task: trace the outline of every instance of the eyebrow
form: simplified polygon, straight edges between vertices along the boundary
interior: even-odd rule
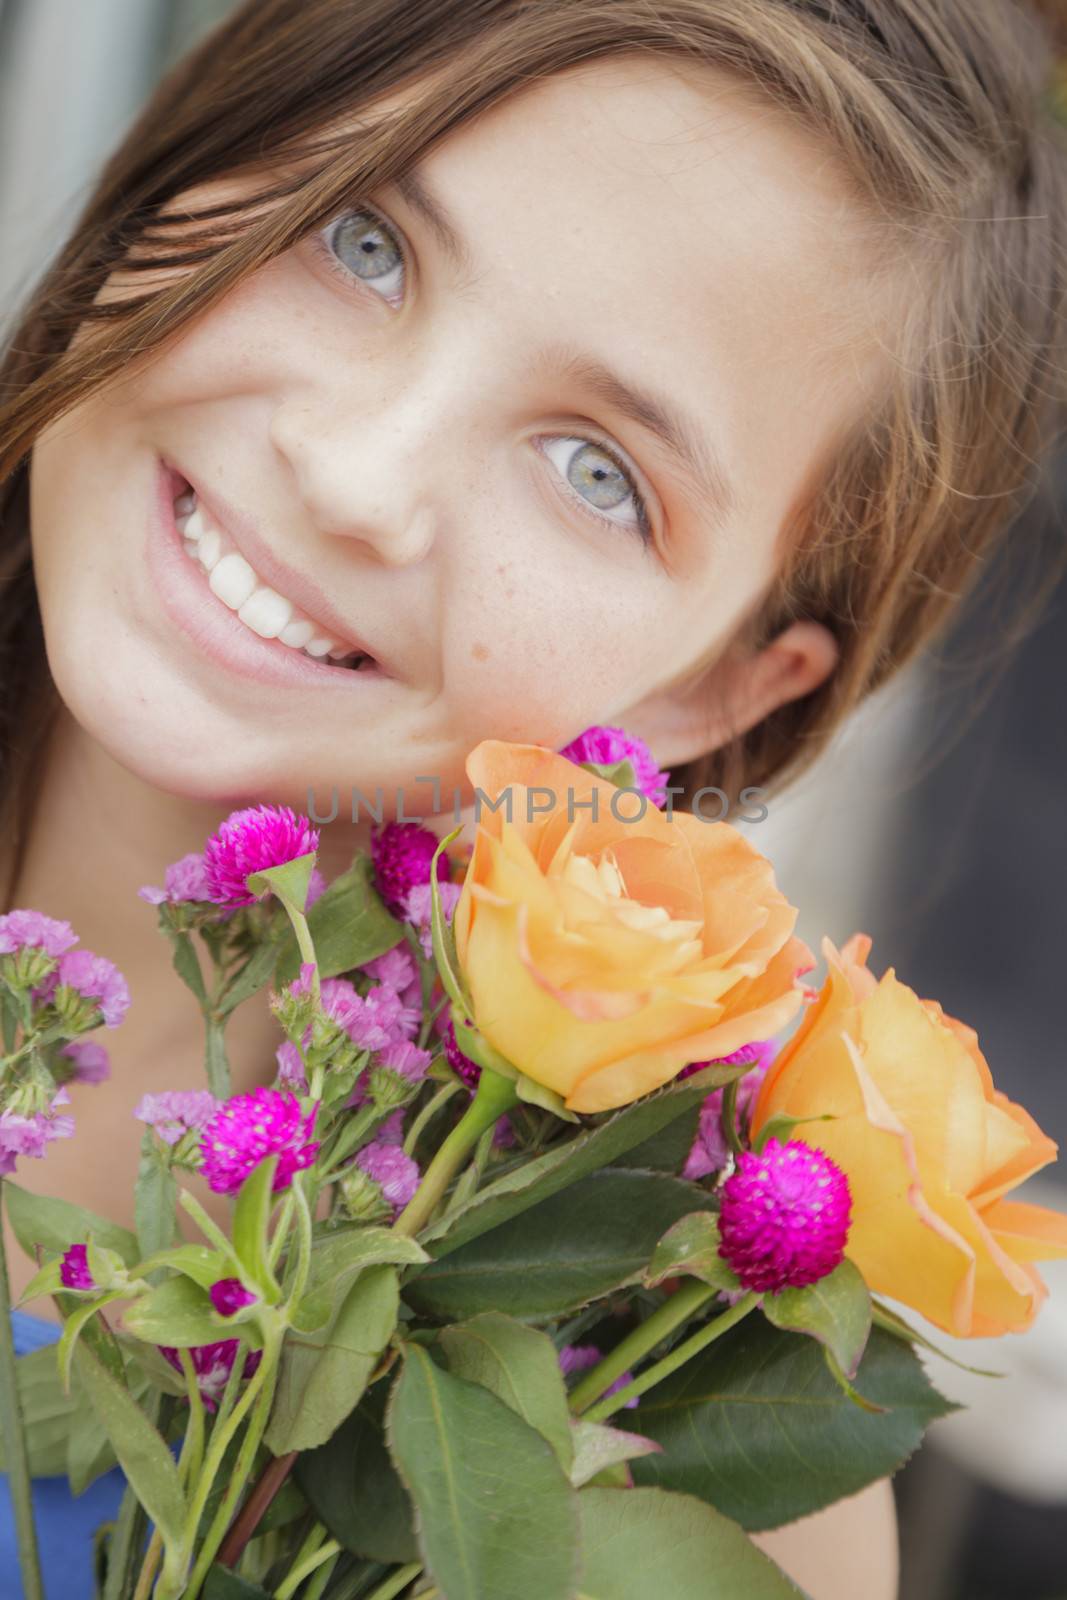
[[[539,348],[533,366],[534,376],[551,376],[576,383],[603,403],[643,427],[662,443],[697,495],[697,510],[708,514],[721,527],[738,508],[739,496],[723,461],[701,429],[672,400],[624,377],[599,359],[573,345],[551,341]],[[395,187],[416,214],[423,220],[450,261],[467,276],[474,276],[477,269],[466,241],[417,169],[409,169],[394,179]]]

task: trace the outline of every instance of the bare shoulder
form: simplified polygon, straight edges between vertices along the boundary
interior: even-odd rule
[[[886,1478],[851,1497],[810,1516],[770,1532],[754,1535],[754,1542],[787,1572],[812,1600],[852,1600],[860,1593],[868,1600],[897,1600],[899,1562],[896,1513],[891,1486]]]

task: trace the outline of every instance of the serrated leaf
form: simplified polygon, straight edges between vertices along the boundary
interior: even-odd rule
[[[827,1347],[845,1376],[850,1379],[855,1377],[871,1328],[872,1317],[871,1298],[865,1281],[853,1263],[845,1258],[833,1272],[807,1287],[785,1289],[773,1294],[764,1294],[761,1304],[764,1314],[777,1327],[810,1335]]]
[[[405,1365],[390,1398],[386,1424],[390,1451],[418,1509],[419,1542],[429,1571],[447,1600],[572,1600],[578,1561],[577,1499],[549,1443],[492,1392],[437,1368],[425,1350],[415,1344],[405,1347]]]
[[[303,1332],[312,1332],[325,1325],[342,1294],[346,1292],[353,1279],[369,1267],[377,1264],[416,1265],[428,1262],[430,1258],[416,1241],[401,1236],[384,1227],[349,1228],[339,1234],[318,1239],[313,1248],[307,1288],[293,1317],[293,1326]]]
[[[419,1312],[444,1320],[468,1317],[506,1305],[516,1317],[558,1316],[638,1279],[663,1233],[680,1217],[714,1201],[695,1186],[665,1175],[615,1168],[597,1172],[437,1260],[405,1285],[405,1300]]]
[[[737,1291],[741,1287],[735,1273],[719,1254],[720,1236],[717,1216],[703,1211],[684,1217],[670,1228],[657,1245],[644,1279],[646,1286],[654,1286],[671,1276],[692,1276],[719,1290]]]
[[[324,1446],[299,1454],[294,1473],[309,1503],[330,1532],[346,1549],[375,1561],[406,1564],[418,1559],[412,1502],[389,1455],[384,1438],[384,1410],[388,1385],[383,1381],[374,1385],[359,1405]]]
[[[32,1193],[5,1179],[4,1184],[5,1207],[20,1246],[31,1259],[35,1259],[35,1246],[63,1253],[73,1244],[85,1242],[90,1232],[98,1244],[117,1251],[127,1265],[132,1265],[140,1255],[135,1234],[90,1211],[66,1201]]]
[[[570,1472],[571,1484],[578,1489],[605,1471],[642,1455],[658,1453],[662,1447],[654,1441],[637,1434],[572,1417],[571,1424],[574,1457]]]
[[[647,1488],[626,1490],[589,1488],[579,1495],[582,1541],[582,1573],[575,1600],[647,1600],[652,1574],[656,1592],[675,1600],[794,1600],[803,1594],[784,1573],[746,1537],[741,1528],[694,1497]]]
[[[551,1444],[565,1473],[570,1471],[573,1455],[571,1424],[564,1381],[556,1348],[546,1335],[498,1312],[487,1312],[444,1330],[440,1341],[452,1374],[480,1384],[502,1399]]]
[[[812,1339],[778,1330],[762,1318],[748,1317],[644,1396],[630,1416],[634,1429],[662,1444],[664,1454],[635,1462],[634,1480],[697,1495],[750,1530],[769,1529],[816,1511],[895,1471],[916,1448],[928,1423],[956,1408],[933,1389],[916,1357],[906,1346],[875,1328],[857,1374],[857,1387],[869,1400],[888,1409],[881,1416],[862,1412],[843,1394],[825,1365],[822,1348]]]

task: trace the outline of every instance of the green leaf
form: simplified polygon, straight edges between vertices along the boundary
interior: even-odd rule
[[[1008,1375],[1003,1372],[968,1365],[935,1344],[924,1334],[915,1329],[901,1316],[876,1298],[872,1298],[872,1316],[874,1323],[896,1337],[910,1344],[916,1343],[964,1371],[983,1377],[1002,1378]]]
[[[326,1324],[343,1292],[347,1290],[352,1280],[368,1267],[379,1264],[414,1265],[427,1263],[431,1259],[416,1241],[403,1237],[384,1227],[357,1227],[318,1240],[313,1247],[307,1289],[292,1319],[294,1327],[303,1332],[312,1332]]]
[[[646,1286],[654,1286],[673,1275],[693,1276],[712,1287],[722,1290],[737,1291],[740,1285],[736,1275],[719,1253],[720,1236],[717,1217],[701,1211],[684,1217],[667,1231],[657,1245],[644,1279]]]
[[[551,1444],[564,1471],[569,1473],[573,1457],[570,1413],[557,1351],[551,1340],[544,1334],[497,1312],[488,1312],[444,1330],[440,1341],[452,1374],[479,1384],[498,1396]]]
[[[623,1154],[613,1165],[665,1172],[681,1175],[696,1136],[701,1109],[697,1103],[670,1122],[665,1128]]]
[[[362,851],[356,854],[350,868],[333,881],[307,912],[307,923],[316,954],[321,978],[335,976],[358,967],[395,946],[404,936],[403,925],[389,914],[374,887],[370,855]],[[288,928],[275,953],[274,988],[282,989],[299,975],[301,957],[294,933]]]
[[[787,1288],[776,1293],[764,1295],[761,1303],[764,1314],[776,1327],[808,1334],[827,1346],[847,1379],[854,1378],[870,1332],[872,1317],[871,1298],[865,1281],[853,1263],[846,1259],[831,1273],[805,1288]]]
[[[578,1560],[576,1497],[549,1443],[493,1393],[438,1368],[420,1345],[405,1346],[405,1365],[388,1404],[387,1433],[391,1452],[418,1508],[419,1540],[427,1566],[441,1592],[454,1600],[572,1600]]]
[[[462,832],[462,827],[458,827],[449,834],[441,838],[432,856],[429,880],[431,887],[431,942],[434,959],[443,989],[451,1001],[462,1009],[465,1014],[473,1015],[470,998],[458,960],[454,930],[442,911],[438,874],[438,859],[449,843]]]
[[[749,1317],[649,1392],[629,1418],[636,1430],[662,1444],[664,1453],[634,1463],[634,1480],[698,1495],[752,1531],[773,1528],[828,1505],[895,1471],[916,1448],[928,1423],[956,1408],[933,1389],[913,1352],[887,1334],[873,1331],[857,1377],[857,1387],[869,1400],[888,1409],[879,1416],[861,1411],[844,1395],[826,1367],[820,1346],[809,1337],[780,1331],[761,1318]]]
[[[191,1279],[184,1276],[173,1276],[129,1305],[123,1313],[121,1320],[124,1331],[148,1344],[187,1348],[214,1342],[226,1336],[225,1325],[215,1312],[206,1291]],[[257,1341],[253,1325],[242,1322],[239,1332],[242,1338],[255,1346]]]
[[[78,1343],[74,1357],[78,1377],[111,1441],[120,1465],[138,1498],[166,1541],[174,1546],[180,1541],[186,1508],[175,1462],[166,1444],[127,1390],[112,1377],[83,1343]]]
[[[140,1160],[134,1194],[138,1249],[138,1257],[148,1257],[176,1243],[176,1216],[177,1184],[160,1151],[156,1148],[152,1130],[146,1127],[143,1137]]]
[[[627,757],[613,763],[582,762],[577,764],[583,769],[621,788],[631,789],[636,787],[636,775],[632,761]]]
[[[567,1140],[487,1186],[470,1201],[420,1234],[420,1241],[438,1258],[572,1185],[589,1174],[617,1162],[620,1157],[654,1135],[702,1101],[711,1090],[743,1074],[750,1064],[717,1064],[625,1108],[599,1124]]]
[[[601,1473],[641,1455],[657,1453],[662,1449],[654,1440],[602,1424],[592,1423],[580,1418],[571,1418],[574,1459],[570,1471],[571,1483],[580,1488]]]
[[[229,1568],[213,1563],[206,1576],[202,1593],[205,1600],[271,1600],[268,1591]]]
[[[515,1317],[554,1317],[638,1279],[661,1237],[672,1224],[704,1202],[710,1208],[715,1201],[695,1186],[662,1174],[612,1169],[593,1174],[439,1259],[405,1284],[404,1299],[418,1311],[443,1320],[469,1317],[505,1305]]]
[[[5,1207],[18,1242],[30,1259],[35,1259],[35,1246],[63,1253],[73,1244],[84,1243],[91,1232],[96,1243],[116,1251],[129,1266],[135,1263],[140,1255],[135,1234],[96,1214],[66,1201],[32,1193],[5,1179],[4,1184]]]
[[[258,1163],[242,1184],[236,1200],[232,1230],[233,1247],[249,1287],[270,1304],[276,1303],[281,1294],[281,1289],[270,1267],[268,1257],[268,1228],[274,1200],[272,1187],[279,1157],[275,1154]]]
[[[246,886],[251,893],[258,895],[268,891],[275,894],[282,901],[291,905],[302,914],[305,909],[310,877],[315,864],[316,852],[312,851],[281,864],[248,874],[246,878]]]
[[[178,930],[163,924],[163,930],[172,945],[172,961],[175,972],[192,992],[202,1008],[207,1006],[208,1000],[201,969],[195,948],[188,932]]]
[[[771,1137],[783,1142],[787,1142],[796,1127],[812,1122],[835,1120],[835,1114],[820,1114],[804,1117],[798,1117],[783,1113],[777,1113],[762,1126],[752,1141],[751,1147],[754,1152],[760,1152]]]
[[[803,1592],[730,1521],[696,1498],[649,1488],[628,1490],[588,1488],[578,1496],[582,1541],[582,1572],[575,1600],[647,1600],[652,1574],[656,1592],[675,1600],[763,1600],[793,1600]]]
[[[88,1402],[83,1392],[74,1384],[69,1395],[64,1392],[57,1369],[55,1345],[50,1343],[16,1359],[16,1374],[28,1448],[31,1474],[34,1478],[55,1476],[65,1472],[67,1436],[76,1415],[87,1408]],[[0,1436],[0,1470],[8,1471],[4,1440]]]
[[[289,1334],[283,1348],[276,1395],[264,1441],[275,1455],[313,1448],[324,1443],[357,1405],[395,1328],[399,1302],[397,1272],[392,1265],[377,1265],[360,1274],[324,1331],[311,1335]]]
[[[98,1311],[125,1295],[126,1291],[120,1289],[112,1291],[90,1301],[78,1301],[66,1314],[62,1332],[56,1349],[56,1353],[61,1381],[65,1389],[69,1390],[72,1357],[79,1338],[85,1328],[96,1316]]]
[[[385,1382],[375,1384],[357,1407],[325,1445],[298,1455],[294,1476],[319,1518],[346,1549],[376,1561],[405,1564],[418,1559],[413,1505],[387,1451],[384,1436],[384,1411],[388,1388]]]
[[[188,1277],[204,1288],[210,1288],[219,1278],[232,1274],[232,1263],[218,1251],[197,1243],[187,1243],[160,1252],[137,1263],[132,1270],[133,1275],[140,1276],[168,1267]]]

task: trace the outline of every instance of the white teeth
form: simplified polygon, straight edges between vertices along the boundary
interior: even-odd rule
[[[262,583],[249,563],[233,547],[227,536],[209,522],[190,488],[174,500],[175,525],[182,536],[184,550],[208,576],[210,588],[242,622],[263,638],[272,638],[313,658],[362,664],[367,658],[331,637],[317,634],[314,624],[300,614],[286,597]]]
[[[276,637],[292,618],[293,606],[287,599],[268,587],[263,586],[255,589],[254,593],[238,609],[239,618],[260,635],[267,638]]]
[[[221,556],[210,572],[209,585],[215,594],[232,610],[239,610],[258,587],[255,572],[243,557],[234,551]],[[201,540],[200,550],[204,546]]]

